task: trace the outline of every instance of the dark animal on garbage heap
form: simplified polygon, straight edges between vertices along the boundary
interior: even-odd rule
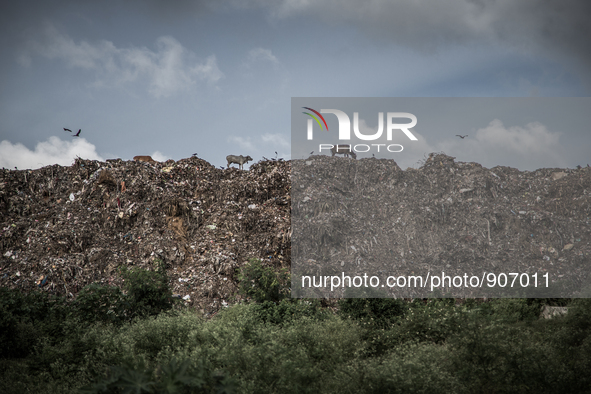
[[[227,167],[229,168],[231,164],[236,163],[234,164],[239,164],[239,167],[242,171],[243,167],[243,164],[253,160],[250,156],[247,155],[246,157],[242,156],[243,155],[238,156],[234,155],[229,155],[226,157],[227,163]]]
[[[158,162],[154,160],[150,157],[152,156],[136,156],[132,159],[135,161],[146,162],[151,162],[156,163]]]
[[[336,155],[334,154],[343,154],[345,158],[350,156],[354,159],[356,159],[356,153],[352,150],[350,145],[336,145],[331,148],[332,157]]]

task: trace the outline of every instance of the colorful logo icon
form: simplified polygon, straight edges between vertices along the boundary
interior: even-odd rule
[[[317,111],[311,108],[307,107],[301,107],[303,108],[313,112],[319,117],[321,118],[325,125],[328,132],[328,127],[326,122],[323,116]],[[312,114],[307,112],[303,112],[303,113],[312,117],[318,123],[321,128],[321,130],[323,129],[322,125],[317,117]]]

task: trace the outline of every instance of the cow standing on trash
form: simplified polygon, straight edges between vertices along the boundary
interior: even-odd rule
[[[243,164],[253,160],[250,156],[247,155],[246,157],[241,155],[239,156],[233,155],[229,155],[226,157],[227,163],[227,167],[229,168],[232,163],[238,164],[241,171],[243,168]]]
[[[331,149],[332,156],[335,156],[335,154],[343,154],[345,158],[350,156],[354,159],[356,159],[356,154],[352,149],[351,145],[334,145]]]

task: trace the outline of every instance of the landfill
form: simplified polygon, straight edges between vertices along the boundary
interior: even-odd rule
[[[222,170],[196,157],[186,159],[162,163],[115,160],[104,162],[76,159],[72,166],[53,165],[34,170],[1,170],[0,179],[0,285],[28,291],[38,289],[72,298],[86,285],[96,282],[111,285],[122,285],[119,267],[139,267],[153,270],[160,261],[166,265],[173,293],[204,313],[213,313],[228,300],[238,302],[236,272],[249,258],[257,258],[274,267],[288,267],[290,263],[290,164],[281,160],[269,161],[253,164],[248,172],[232,168]]]
[[[501,166],[488,169],[477,163],[456,162],[455,158],[442,153],[432,153],[420,162],[420,167],[401,170],[393,160],[370,158],[356,160],[318,155],[292,163],[292,272],[297,277],[312,276],[325,279],[321,287],[310,286],[311,278],[299,296],[318,297],[355,296],[346,292],[345,279],[335,282],[340,289],[327,288],[326,278],[376,275],[375,288],[391,291],[370,293],[360,292],[358,296],[418,298],[435,296],[429,284],[438,283],[431,275],[448,276],[459,280],[445,288],[451,292],[442,296],[470,297],[519,296],[550,298],[591,296],[591,167],[579,167],[572,169],[550,168],[527,171]],[[423,286],[400,285],[389,287],[384,285],[384,278],[422,275]],[[301,281],[291,287],[299,289],[305,286]],[[364,288],[374,286],[364,281]]]
[[[121,286],[120,267],[155,268],[158,261],[165,263],[173,293],[187,304],[209,315],[225,305],[240,302],[236,272],[253,257],[274,268],[290,268],[294,258],[316,266],[335,261],[340,265],[386,260],[405,270],[429,269],[432,265],[476,261],[486,269],[525,272],[534,268],[546,270],[553,275],[587,281],[591,255],[591,168],[585,167],[574,169],[547,168],[524,172],[510,167],[486,168],[477,163],[464,163],[442,153],[431,154],[419,167],[402,171],[393,160],[370,158],[359,159],[316,155],[303,160],[262,160],[245,170],[217,168],[197,157],[161,163],[117,160],[102,162],[77,158],[71,166],[52,165],[35,170],[1,170],[0,175],[0,286],[32,291],[36,289],[73,298],[86,285],[95,282]],[[382,241],[387,234],[388,244]]]

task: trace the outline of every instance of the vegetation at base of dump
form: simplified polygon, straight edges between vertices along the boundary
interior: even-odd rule
[[[340,299],[337,314],[316,300],[282,298],[277,301],[262,298],[260,302],[244,303],[224,308],[208,321],[191,309],[173,308],[167,300],[169,289],[160,282],[161,271],[126,271],[125,292],[113,287],[89,285],[74,302],[39,292],[26,294],[2,288],[0,292],[0,391],[7,393],[35,392],[40,393],[299,393],[387,393],[430,392],[463,393],[481,392],[500,393],[510,392],[571,393],[588,392],[591,388],[588,371],[591,366],[591,299],[571,299],[567,315],[540,320],[541,301],[524,299],[467,300],[460,304],[452,299],[406,300],[394,299]],[[242,283],[257,291],[252,294],[266,294],[278,284],[273,281],[258,280],[272,275],[256,260],[242,274],[260,273]],[[149,284],[147,288],[137,287],[141,277]],[[281,294],[281,286],[270,294]]]
[[[288,286],[290,279],[289,271],[285,269],[276,272],[272,267],[264,266],[259,259],[252,258],[248,262],[237,275],[238,280],[240,283],[239,290],[240,294],[249,298],[256,302],[264,302],[266,301],[277,302],[289,296],[290,290]]]

